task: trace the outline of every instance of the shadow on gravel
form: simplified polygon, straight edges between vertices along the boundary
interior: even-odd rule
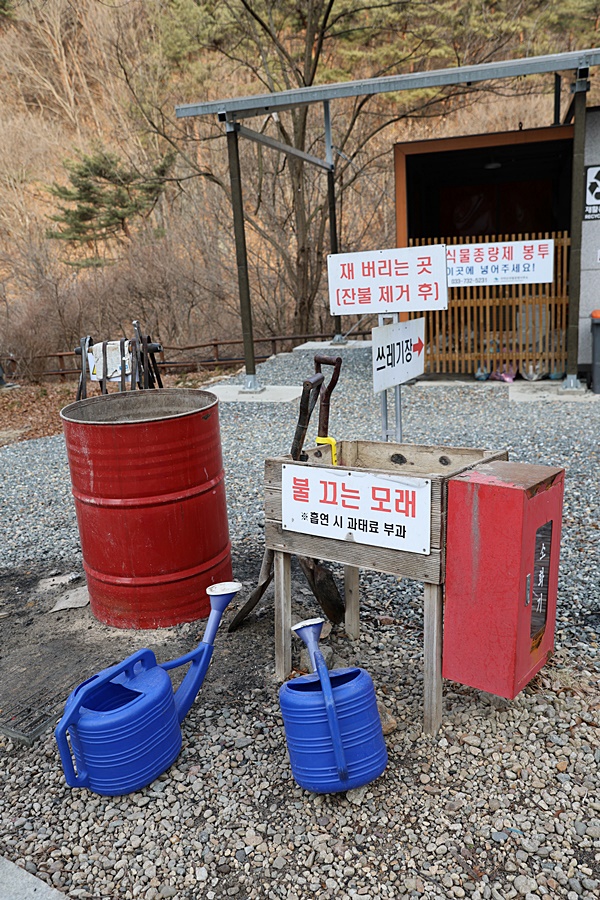
[[[51,611],[69,589],[86,586],[80,562],[68,568],[62,560],[60,565],[35,571],[30,567],[0,571],[0,732],[17,741],[30,744],[41,734],[54,727],[62,713],[67,696],[80,683],[102,669],[117,663],[140,648],[147,647],[153,651],[160,663],[187,653],[203,638],[205,619],[154,630],[125,630],[104,625],[94,617],[89,606]],[[243,583],[243,589],[226,612],[216,638],[214,658],[196,703],[218,699],[232,705],[242,702],[250,690],[263,687],[271,680],[274,667],[273,590],[271,586],[257,607],[234,633],[227,634],[228,624],[254,588],[262,559],[262,547],[257,544],[233,550],[233,576]],[[320,614],[317,605],[310,595],[300,570],[294,567],[293,576],[298,618]],[[171,671],[175,687],[185,673],[185,667]],[[47,580],[59,580],[70,575],[70,580],[48,587]]]

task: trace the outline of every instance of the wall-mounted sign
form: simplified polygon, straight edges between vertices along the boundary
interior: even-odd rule
[[[284,464],[282,468],[282,526],[284,530],[411,552],[427,556],[430,552],[431,480],[423,478],[385,475],[331,468]]]
[[[397,322],[372,328],[372,355],[374,392],[378,393],[416,378],[424,372],[425,320],[424,317],[405,322]]]
[[[600,166],[595,165],[586,167],[585,172],[585,195],[584,220],[596,220],[600,219]]]
[[[541,240],[455,245],[446,245],[448,284],[451,287],[504,284],[531,283],[552,283],[554,270],[554,243],[552,239]]]
[[[445,244],[420,247],[391,249],[354,253],[328,255],[328,273],[330,309],[332,315],[382,313],[447,309],[448,302],[447,293]]]

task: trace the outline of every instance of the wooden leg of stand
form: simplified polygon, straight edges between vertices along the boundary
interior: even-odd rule
[[[279,551],[275,551],[274,558],[275,627],[275,675],[278,680],[283,681],[289,676],[291,668],[291,558],[289,554]]]
[[[439,729],[442,719],[442,668],[443,586],[425,583],[424,590],[424,733],[435,735]]]
[[[348,635],[354,639],[358,639],[360,630],[360,607],[359,584],[359,570],[357,567],[345,565],[344,570],[345,604],[345,628]]]

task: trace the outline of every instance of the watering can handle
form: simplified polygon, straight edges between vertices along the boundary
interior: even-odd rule
[[[154,653],[148,649],[141,649],[118,664],[103,670],[80,684],[68,698],[63,716],[55,729],[55,735],[67,783],[71,787],[78,787],[87,786],[89,778],[86,768],[76,774],[67,735],[69,728],[72,742],[78,743],[77,723],[80,717],[80,709],[91,692],[95,690],[100,686],[110,681],[117,675],[123,673],[133,675],[135,667],[139,663],[146,669],[156,666],[156,659]]]
[[[320,650],[316,649],[314,654],[317,671],[320,680],[330,732],[332,740],[338,774],[341,781],[346,781],[348,777],[348,768],[343,747],[333,693],[326,663]]]

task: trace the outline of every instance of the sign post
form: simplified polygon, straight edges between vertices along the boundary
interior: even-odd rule
[[[424,373],[425,322],[424,317],[406,322],[398,322],[398,314],[393,314],[391,324],[384,324],[385,316],[379,315],[379,326],[372,329],[372,360],[374,393],[380,393],[382,424],[382,440],[386,441],[392,435],[397,443],[402,443],[401,389],[402,384]],[[387,413],[387,392],[388,388],[394,388],[395,404],[395,428],[393,432],[389,427]]]
[[[418,311],[448,309],[446,245],[440,244],[421,247],[401,248],[342,254],[333,254],[328,257],[328,271],[330,310],[332,315],[355,315],[378,314],[379,327],[373,330],[373,373],[375,393],[380,393],[382,428],[382,439],[386,441],[393,436],[398,443],[402,442],[401,397],[400,385],[424,372],[424,318],[407,322],[399,322],[399,314]],[[388,423],[387,389],[394,387],[395,401],[395,430],[389,430]],[[391,318],[392,324],[383,324]]]

